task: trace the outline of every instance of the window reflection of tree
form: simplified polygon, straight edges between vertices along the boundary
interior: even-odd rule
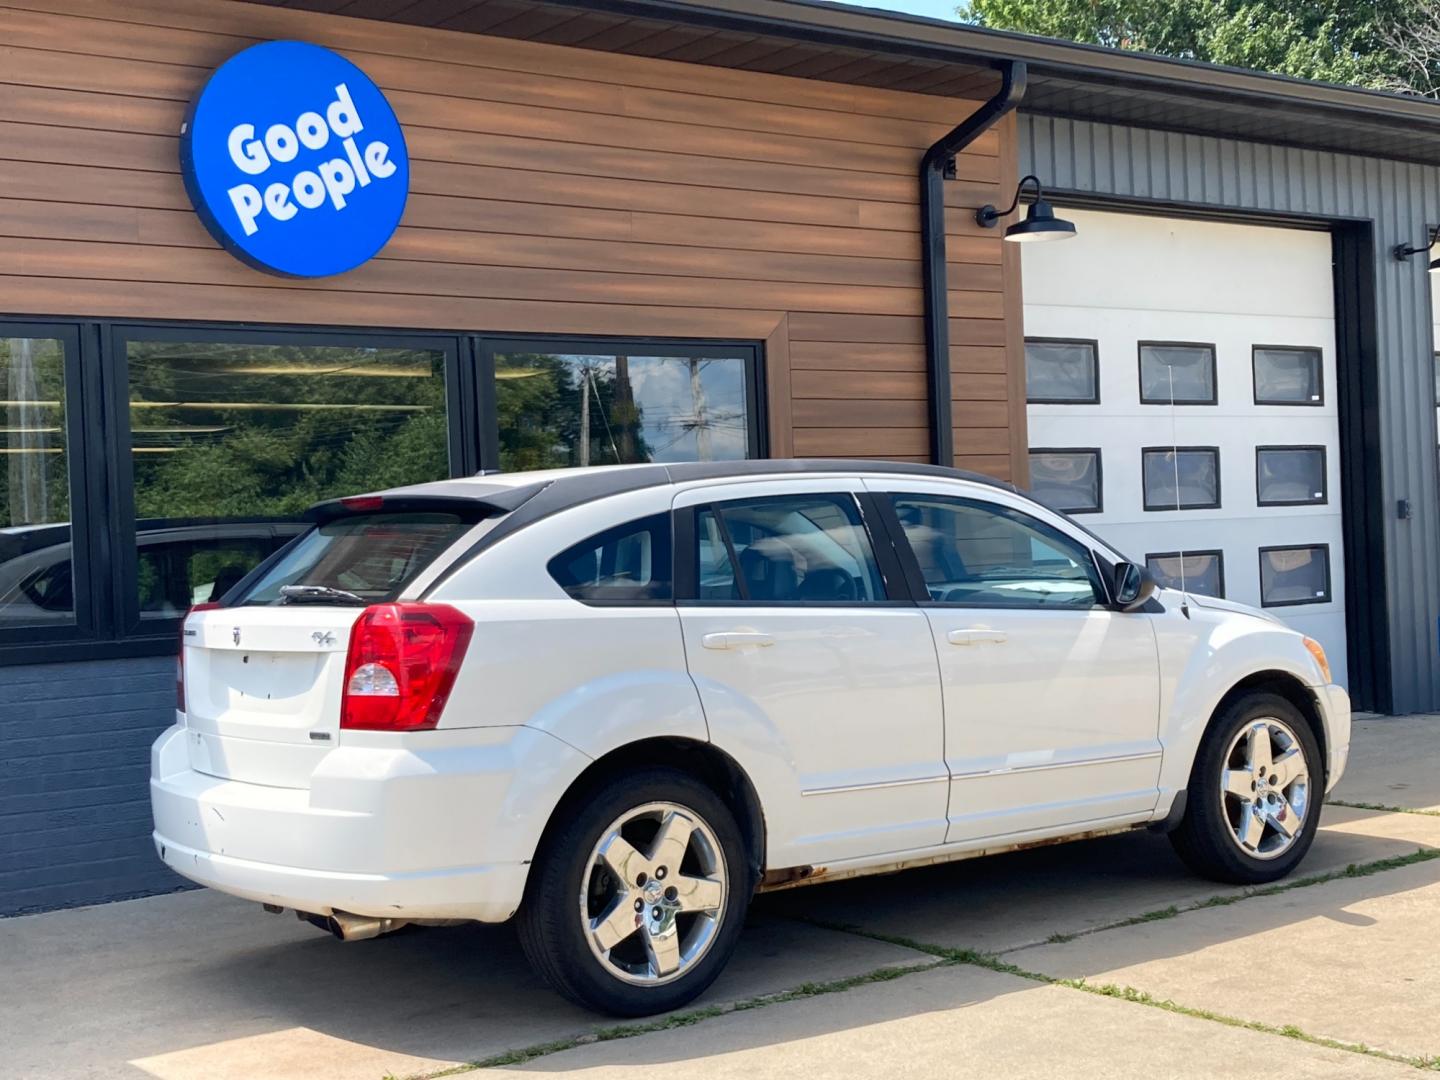
[[[441,478],[448,474],[443,354],[432,350],[135,341],[128,349],[136,515],[150,518],[291,516],[323,498]]]

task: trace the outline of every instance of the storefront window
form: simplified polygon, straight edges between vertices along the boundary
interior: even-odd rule
[[[6,335],[0,326],[0,390],[3,394],[3,410],[0,414],[0,555],[0,629],[71,624],[76,620],[70,518],[69,461],[65,433],[65,347],[61,339]]]
[[[218,598],[246,572],[299,531],[297,516],[313,503],[333,497],[444,478],[449,473],[444,351],[438,348],[349,346],[304,342],[278,344],[202,338],[137,336],[126,341],[137,562],[136,597],[141,618],[178,617],[192,604]]]
[[[633,353],[556,351],[511,342],[493,352],[500,468],[507,471],[620,463],[737,460],[754,455],[752,390],[754,358],[748,349],[685,348],[664,355],[651,346],[637,344]]]

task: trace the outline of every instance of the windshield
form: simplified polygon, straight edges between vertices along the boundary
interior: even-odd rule
[[[375,604],[392,600],[427,566],[470,528],[474,521],[450,512],[396,512],[346,516],[321,524],[301,538],[256,580],[239,602],[246,606],[301,602],[348,602],[359,600]],[[331,596],[322,595],[329,590],[337,591]],[[294,586],[312,587],[308,591]]]

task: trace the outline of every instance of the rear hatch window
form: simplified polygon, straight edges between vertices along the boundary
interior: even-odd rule
[[[238,602],[244,607],[294,603],[369,604],[390,602],[433,561],[471,528],[480,515],[435,511],[357,513],[322,522],[261,573]]]

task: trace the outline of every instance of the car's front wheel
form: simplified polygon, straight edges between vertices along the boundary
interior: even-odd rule
[[[1198,874],[1228,883],[1251,884],[1273,881],[1287,875],[1303,858],[1315,837],[1324,790],[1324,775],[1318,743],[1304,716],[1286,699],[1270,693],[1257,693],[1235,700],[1215,718],[1199,747],[1189,783],[1185,816],[1170,838],[1180,856]]]
[[[521,943],[531,963],[562,995],[593,1009],[629,1017],[680,1008],[704,991],[718,976],[736,945],[754,884],[743,840],[732,813],[711,789],[686,773],[667,769],[649,769],[613,777],[568,804],[567,817],[551,829],[532,869],[518,923]]]

